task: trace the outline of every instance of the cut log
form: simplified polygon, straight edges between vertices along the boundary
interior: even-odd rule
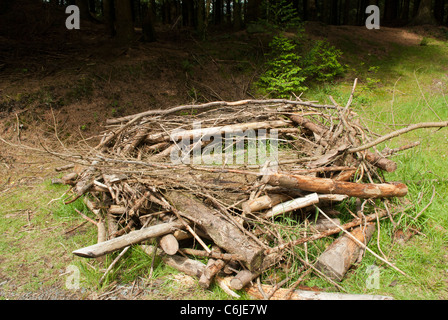
[[[218,272],[222,270],[225,265],[225,263],[223,260],[219,260],[209,259],[205,269],[199,280],[199,283],[202,288],[209,288],[210,284],[214,277]]]
[[[179,221],[175,221],[170,223],[165,223],[152,226],[131,232],[122,236],[99,243],[73,251],[72,253],[78,256],[89,258],[96,258],[111,252],[122,249],[130,245],[139,243],[145,240],[162,236],[166,234],[171,233],[177,229],[181,229],[185,226]]]
[[[106,222],[102,219],[101,218],[98,222],[97,227],[98,231],[97,240],[98,243],[102,243],[107,240],[107,235]]]
[[[336,292],[328,292],[305,290],[293,290],[289,296],[289,289],[279,288],[273,295],[270,300],[353,300],[394,300],[393,297],[380,295],[356,294],[348,294]],[[246,292],[250,295],[257,299],[264,299],[263,295],[260,292],[257,285],[253,285],[246,288]],[[273,291],[273,286],[261,284],[263,291],[268,292]]]
[[[268,211],[266,213],[263,217],[267,219],[295,210],[316,204],[319,202],[319,198],[316,192],[303,197],[299,198],[278,204]]]
[[[259,268],[263,259],[263,250],[255,241],[248,237],[236,226],[225,219],[215,210],[208,207],[191,195],[175,191],[173,191],[166,195],[170,202],[174,205],[181,215],[197,224],[207,233],[217,246],[228,252],[239,255],[243,258],[242,262],[245,263],[250,270],[254,270]]]
[[[177,141],[181,139],[189,139],[198,138],[207,139],[212,136],[220,135],[225,134],[233,134],[239,132],[243,132],[247,130],[267,129],[283,127],[289,123],[287,121],[279,120],[275,121],[257,122],[251,123],[247,123],[214,127],[204,128],[189,130],[174,130],[171,134],[163,133],[159,133],[147,136],[147,140],[153,143],[167,141]]]
[[[127,210],[125,207],[118,205],[111,205],[108,210],[108,211],[110,214],[119,215],[125,214]]]
[[[240,290],[246,286],[249,282],[253,280],[259,275],[258,273],[254,273],[248,270],[242,270],[230,281],[230,285],[231,289],[236,290]]]
[[[161,237],[159,243],[160,246],[165,253],[169,255],[174,255],[179,249],[179,244],[176,238],[173,234],[168,234]]]
[[[167,265],[175,269],[188,275],[193,276],[199,278],[203,273],[205,269],[206,265],[198,260],[195,260],[178,255],[174,255],[168,256],[163,254],[162,250],[158,249],[157,252],[158,254],[162,254],[162,261]],[[154,246],[146,245],[141,245],[144,252],[150,256],[152,256],[154,252]]]
[[[275,186],[279,186],[289,188],[297,188],[305,191],[328,194],[343,194],[354,197],[363,198],[399,197],[403,197],[407,194],[408,190],[407,186],[402,183],[364,184],[341,181],[325,178],[317,178],[299,175],[273,174],[269,176],[268,184]]]
[[[345,234],[334,241],[321,255],[318,259],[315,266],[331,279],[341,281],[350,267],[356,262],[359,257],[360,252],[362,252],[362,247],[346,234]],[[371,223],[366,226],[360,226],[349,233],[360,241],[365,244],[369,242],[375,230],[375,225]]]
[[[397,168],[397,163],[388,159],[381,155],[376,154],[369,152],[364,152],[364,154],[365,160],[379,168],[388,172],[394,172]]]

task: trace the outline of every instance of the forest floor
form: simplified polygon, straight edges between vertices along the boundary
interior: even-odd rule
[[[99,288],[94,284],[105,270],[98,262],[84,263],[70,253],[95,238],[95,230],[73,211],[79,203],[64,207],[60,199],[68,187],[52,185],[50,179],[61,175],[53,170],[65,162],[48,154],[35,152],[22,146],[43,147],[58,150],[70,145],[94,145],[105,126],[105,119],[136,113],[154,108],[166,108],[178,105],[219,100],[229,101],[259,97],[252,85],[261,72],[270,35],[243,31],[231,33],[215,31],[206,42],[197,40],[191,31],[160,30],[158,41],[151,43],[135,42],[131,47],[119,47],[103,36],[98,25],[86,25],[81,33],[65,34],[63,38],[37,37],[24,42],[0,37],[0,119],[0,137],[11,144],[0,142],[0,299],[228,299],[220,290],[201,291],[195,282],[176,273],[170,268],[155,268],[155,280],[147,280],[141,270],[150,266],[150,260],[137,252],[127,266],[131,269],[128,276]],[[360,78],[359,92],[355,96],[354,106],[377,131],[391,130],[403,123],[413,123],[428,119],[437,120],[428,105],[443,119],[448,119],[448,105],[445,99],[448,80],[448,32],[446,28],[424,27],[367,29],[363,27],[308,24],[305,32],[312,38],[328,40],[344,52],[343,59],[348,68],[344,77],[333,83],[313,87],[301,98],[325,103],[329,95],[342,102],[348,97],[354,78]],[[401,278],[385,267],[382,287],[374,293],[391,295],[398,299],[448,299],[448,240],[447,236],[448,220],[442,213],[447,211],[446,170],[448,147],[447,131],[408,134],[402,140],[418,138],[422,141],[422,148],[399,157],[399,171],[389,176],[398,180],[413,180],[437,179],[435,184],[413,184],[411,197],[422,201],[416,210],[423,208],[428,202],[434,186],[437,194],[424,216],[426,222],[418,225],[422,235],[414,236],[404,244],[388,243],[394,235],[384,234],[384,247],[398,265],[417,278],[416,284]],[[84,285],[79,290],[69,290],[66,286],[72,264],[81,269]],[[364,275],[355,272],[344,285],[349,292],[366,292]],[[417,261],[413,268],[405,268],[409,261]],[[375,263],[373,258],[365,263]]]

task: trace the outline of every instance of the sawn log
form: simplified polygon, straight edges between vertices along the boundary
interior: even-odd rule
[[[172,232],[178,229],[184,228],[184,225],[178,221],[168,223],[164,223],[152,226],[131,232],[122,236],[73,251],[72,253],[78,256],[89,258],[94,258],[99,257],[111,252],[122,249],[130,245],[139,243],[145,240],[152,238],[159,237]]]
[[[319,178],[307,176],[297,175],[280,174],[271,174],[267,183],[273,186],[279,186],[287,188],[297,188],[305,191],[328,194],[343,194],[350,196],[361,198],[404,197],[407,194],[408,190],[407,186],[402,183],[362,184],[358,183],[341,181],[325,178]]]
[[[192,195],[188,195],[182,192],[172,191],[166,195],[167,199],[174,205],[181,215],[195,223],[207,233],[216,245],[228,252],[239,255],[243,258],[242,262],[251,270],[256,270],[261,266],[263,259],[263,249],[253,240],[247,236],[236,226],[225,219],[216,211],[206,206]]]

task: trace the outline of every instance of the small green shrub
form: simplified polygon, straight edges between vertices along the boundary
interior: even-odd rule
[[[272,26],[281,30],[285,30],[291,28],[302,28],[302,22],[298,14],[297,10],[293,7],[293,3],[289,1],[285,0],[279,0],[277,1],[269,1],[263,2],[263,12],[266,12],[266,23],[272,25]]]
[[[257,86],[268,93],[280,97],[287,97],[295,92],[299,93],[307,90],[309,85],[314,82],[327,82],[344,73],[344,66],[339,62],[342,52],[325,41],[319,41],[315,42],[308,47],[299,43],[305,41],[304,37],[299,33],[295,41],[282,36],[274,36],[269,45],[270,51],[267,56],[265,72],[260,77]]]
[[[303,75],[302,69],[299,65],[301,57],[296,52],[296,45],[290,40],[281,36],[275,36],[269,45],[271,51],[266,63],[267,69],[264,74],[260,78],[258,84],[267,91],[280,97],[287,96],[296,91],[304,91],[308,88],[302,85],[306,78]]]
[[[344,66],[339,61],[339,59],[342,55],[342,51],[339,50],[325,41],[318,40],[311,48],[304,57],[304,72],[308,79],[312,80],[316,80],[320,82],[328,82],[344,72]]]

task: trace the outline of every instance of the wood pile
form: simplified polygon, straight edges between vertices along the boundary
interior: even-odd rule
[[[388,215],[374,200],[406,196],[408,190],[405,184],[385,181],[382,171],[393,171],[398,167],[390,157],[400,151],[414,147],[417,143],[393,150],[376,151],[375,146],[397,134],[381,136],[370,131],[350,106],[353,94],[346,105],[321,105],[309,102],[281,100],[248,100],[232,102],[213,102],[201,105],[181,106],[164,110],[154,110],[108,121],[108,129],[97,146],[73,160],[74,170],[62,178],[63,183],[71,185],[73,195],[66,203],[73,202],[81,196],[96,218],[84,216],[98,227],[98,243],[73,251],[75,255],[88,258],[97,258],[116,251],[123,252],[133,245],[139,244],[151,255],[160,255],[164,263],[198,278],[201,286],[207,288],[215,281],[231,295],[236,296],[235,290],[253,290],[252,284],[267,270],[279,267],[293,256],[304,267],[297,272],[312,271],[337,284],[364,251],[368,250],[367,243],[376,229],[375,224]],[[337,237],[314,263],[302,258],[294,250],[319,239]],[[350,221],[341,224],[339,210],[344,203],[357,203],[357,210]],[[257,153],[250,154],[250,144],[255,144]],[[235,161],[238,152],[244,161]],[[236,148],[239,142],[243,149]]]

